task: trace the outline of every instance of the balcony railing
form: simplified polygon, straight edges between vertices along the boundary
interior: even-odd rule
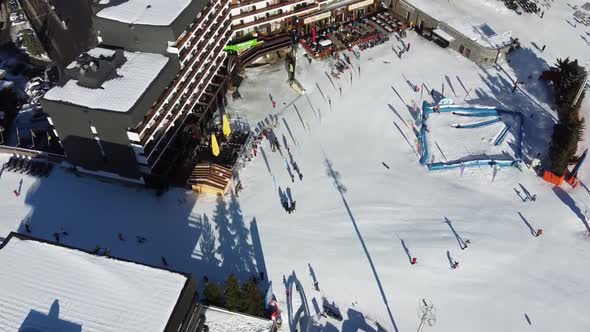
[[[242,24],[232,25],[234,31],[237,31],[271,22],[284,18],[292,16],[305,12],[311,11],[319,8],[319,5],[315,4],[310,5],[298,8],[291,11],[273,15]]]
[[[249,6],[255,5],[261,3],[267,2],[270,0],[245,0],[235,4],[230,4],[230,8],[232,9],[243,8]]]
[[[168,128],[164,131],[156,144],[152,146],[151,151],[147,153],[147,158],[151,165],[156,164],[170,143],[177,134],[190,112],[187,112],[195,107],[199,100],[205,89],[202,89],[190,98],[187,104],[184,105],[182,112],[179,117],[170,122],[175,124],[176,129],[172,132]],[[207,70],[210,71],[205,80],[205,82],[209,82],[215,75],[221,64],[223,63],[225,56],[222,57],[210,65]],[[225,46],[221,45],[220,50]],[[227,38],[229,38],[228,34]]]
[[[246,17],[266,12],[278,9],[292,5],[296,5],[300,3],[306,2],[308,0],[289,0],[274,4],[273,4],[269,6],[258,9],[251,11],[244,12],[237,15],[232,15],[232,20],[240,19]]]
[[[188,92],[184,93],[180,103],[176,105],[173,110],[172,115],[167,115],[170,121],[163,126],[164,130],[163,131],[164,135],[168,130],[171,124],[177,121],[170,118],[178,118],[180,114],[186,111],[188,104],[186,103],[187,99],[192,99],[189,95],[194,95],[195,90]],[[215,49],[216,58],[223,53],[221,53],[231,34],[231,30],[226,29],[225,34],[218,42],[222,42],[215,48],[209,49],[208,53]],[[213,59],[208,64],[207,68],[203,72],[196,81],[190,83],[196,85],[197,87],[201,85],[203,76],[211,69],[213,62],[218,62]],[[142,145],[146,146],[145,145],[146,139],[152,134],[144,136],[142,139]],[[163,138],[154,138],[154,141],[159,141],[154,145],[158,146]],[[160,124],[156,124],[149,130],[153,132],[155,128],[160,127]],[[153,150],[151,152],[147,152],[148,145],[146,148],[146,154],[148,154],[148,159],[152,156]],[[176,107],[181,104],[185,104],[181,107]],[[198,93],[199,89],[198,87],[195,93]],[[194,77],[190,79],[192,81]]]
[[[207,18],[212,11],[212,7],[216,7],[215,4],[220,2],[222,8],[230,0],[216,0],[208,3],[204,9],[202,14],[193,24],[190,28],[190,31],[178,42],[177,47],[181,50],[185,44],[198,28],[205,18]]]
[[[134,131],[140,134],[140,136],[145,136],[143,132],[148,124],[153,120],[149,119],[165,104],[169,104],[171,103],[169,99],[171,93],[181,90],[186,82],[187,78],[185,77],[188,72],[189,77],[195,63],[202,58],[202,54],[198,54],[202,49],[202,47],[209,41],[204,39],[191,53],[196,54],[191,58],[189,63],[184,67],[169,86],[164,92],[156,104],[145,117],[143,122],[140,125],[136,127]],[[224,26],[226,30],[230,26],[229,19]],[[223,26],[218,26],[216,31],[217,33]],[[222,20],[223,16],[220,16],[217,21]],[[230,11],[227,9],[225,15]]]

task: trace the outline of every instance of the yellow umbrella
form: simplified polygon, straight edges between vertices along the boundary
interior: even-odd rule
[[[215,134],[211,134],[211,142],[212,152],[214,156],[218,156],[220,152],[219,146],[217,142],[217,140]]]
[[[222,130],[223,128],[223,134],[227,137],[230,135],[231,131],[231,130],[228,119],[226,114],[224,114],[223,117]]]

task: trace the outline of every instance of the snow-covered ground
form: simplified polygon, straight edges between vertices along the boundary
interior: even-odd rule
[[[206,322],[210,332],[229,332],[233,331],[250,332],[269,332],[272,326],[272,321],[235,313],[229,312],[220,308],[211,307],[207,307],[204,312],[206,316]]]
[[[517,137],[520,130],[518,117],[507,114],[500,116],[475,117],[458,115],[447,112],[445,113],[432,113],[428,116],[427,127],[429,131],[426,136],[431,158],[428,162],[436,162],[451,163],[462,160],[485,159],[500,159],[504,160],[517,159],[519,146]],[[495,139],[506,126],[510,128],[500,144],[495,145]],[[487,124],[480,127],[466,128],[480,123]]]
[[[359,65],[351,54],[355,67],[350,83],[350,70],[332,85],[326,76],[330,62],[307,63],[300,52],[296,75],[308,91],[301,97],[288,87],[282,65],[250,69],[240,91],[244,99],[229,104],[230,113],[249,120],[253,127],[272,114],[280,118],[275,132],[283,147],[285,140],[304,177],[292,182],[285,163],[290,157],[286,150],[272,153],[267,141],[240,174],[244,188],[239,197],[213,198],[173,189],[161,198],[146,190],[97,182],[90,178],[78,178],[57,168],[50,177],[41,180],[5,171],[0,178],[5,197],[1,202],[0,237],[12,230],[24,230],[21,222],[26,219],[34,235],[48,239],[62,225],[70,234],[63,242],[89,250],[98,245],[111,248],[112,255],[157,265],[164,255],[172,268],[219,280],[231,272],[243,278],[262,270],[273,283],[274,292],[283,311],[283,331],[295,331],[295,326],[311,324],[310,331],[377,331],[375,320],[389,331],[415,331],[419,325],[419,303],[426,298],[436,308],[436,331],[516,331],[531,327],[538,331],[585,331],[590,325],[590,318],[584,311],[590,304],[587,264],[590,254],[586,213],[590,200],[586,186],[553,188],[527,169],[501,168],[492,184],[492,168],[468,168],[460,178],[458,170],[431,172],[419,165],[411,129],[403,125],[411,120],[412,100],[420,106],[420,93],[414,92],[405,80],[437,90],[445,83],[445,95],[468,104],[496,106],[525,114],[523,152],[530,157],[546,148],[555,116],[551,110],[551,89],[528,75],[536,76],[558,57],[587,58],[588,46],[578,35],[589,28],[569,26],[573,9],[557,1],[542,19],[532,14],[519,16],[503,9],[501,1],[454,1],[456,5],[472,6],[495,30],[510,29],[524,44],[500,70],[479,67],[452,50],[442,49],[410,32],[411,51],[399,60],[391,50],[396,40],[362,53]],[[344,321],[320,316],[324,302],[338,305]],[[280,205],[281,195],[297,202],[297,211],[288,215]],[[511,92],[514,79],[526,81],[515,93]],[[18,189],[22,178],[22,195],[17,199],[11,192]],[[292,300],[286,301],[285,285],[292,290]],[[586,165],[579,175],[583,182],[590,168]],[[530,44],[547,45],[544,54]],[[148,238],[144,244],[136,243],[136,235]],[[451,269],[449,260],[459,262],[459,269]],[[269,94],[277,101],[277,109],[272,109]],[[539,227],[544,231],[540,237],[531,236]],[[537,199],[523,201],[527,191]],[[462,241],[469,241],[468,248],[461,251]],[[117,233],[125,234],[126,241],[118,240]],[[417,265],[408,263],[415,256]],[[589,146],[587,137],[581,148]],[[583,106],[588,110],[590,97]]]

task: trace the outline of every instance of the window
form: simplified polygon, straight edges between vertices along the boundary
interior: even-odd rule
[[[460,45],[459,50],[460,53],[463,54],[465,49],[463,45]]]
[[[464,52],[465,57],[469,58],[471,50],[470,52],[470,49],[466,48],[465,48],[465,54]]]

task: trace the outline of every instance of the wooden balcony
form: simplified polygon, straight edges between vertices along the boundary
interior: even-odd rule
[[[242,24],[232,25],[232,28],[236,31],[242,30],[251,27],[260,25],[281,19],[297,15],[298,14],[310,12],[310,11],[319,9],[319,4],[314,4],[303,7],[298,8],[292,11],[284,12],[280,14],[271,15],[267,17],[260,18],[251,22],[246,23]]]
[[[246,17],[278,9],[291,5],[297,5],[297,4],[306,2],[306,0],[289,0],[278,3],[272,5],[255,10],[241,13],[237,15],[232,15],[232,20],[240,19]]]

